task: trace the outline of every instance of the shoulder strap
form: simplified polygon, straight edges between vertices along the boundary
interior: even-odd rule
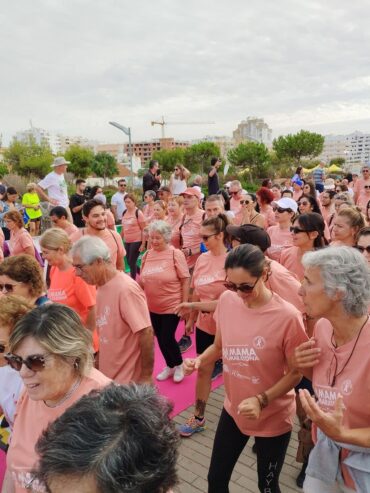
[[[136,207],[135,214],[137,221],[138,219],[139,213],[139,209],[137,208]]]
[[[128,209],[125,209],[122,214],[122,217],[126,214],[127,210]]]
[[[116,238],[111,229],[109,229],[110,232],[116,244],[117,249],[117,253],[119,250],[119,246]]]
[[[180,223],[179,230],[179,239],[181,241],[179,241],[181,249],[183,246],[183,240],[182,233],[181,231],[184,225],[185,221],[185,213],[182,218],[181,225]]]

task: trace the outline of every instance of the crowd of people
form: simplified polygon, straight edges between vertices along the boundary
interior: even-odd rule
[[[59,156],[52,163],[53,171],[37,184],[31,182],[21,200],[13,187],[0,185],[0,257],[0,383],[1,443],[8,463],[1,493],[42,492],[138,492],[169,493],[176,485],[179,436],[188,438],[206,429],[206,408],[212,381],[224,375],[225,399],[214,441],[208,477],[209,493],[227,493],[234,466],[251,436],[257,459],[258,491],[280,493],[279,478],[297,415],[299,424],[297,461],[303,464],[296,483],[307,493],[370,492],[370,320],[370,167],[362,167],[362,178],[351,173],[342,179],[327,178],[321,163],[307,180],[300,166],[289,180],[264,180],[256,193],[244,189],[237,179],[220,186],[220,158],[212,158],[204,185],[202,176],[193,177],[181,164],[175,166],[168,185],[163,185],[159,163],[152,160],[143,180],[142,196],[127,190],[126,179],[120,179],[109,208],[103,189],[97,186],[86,192],[86,181],[77,178],[75,194],[68,196],[64,174],[69,163]],[[155,381],[169,381],[181,391],[181,382],[195,371],[194,413],[176,429],[170,417],[171,405],[154,390]],[[153,376],[155,337],[166,365]],[[52,227],[40,232],[40,219],[46,210]],[[185,354],[194,343],[197,357],[186,359]],[[175,335],[183,320],[181,338]]]

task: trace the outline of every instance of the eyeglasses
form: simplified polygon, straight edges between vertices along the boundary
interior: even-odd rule
[[[297,227],[290,227],[290,232],[294,234],[302,233],[303,232],[308,233],[313,231],[311,230],[304,230]]]
[[[252,286],[250,284],[244,283],[238,285],[229,281],[224,282],[224,287],[229,290],[235,292],[239,291],[243,293],[248,293],[252,292],[256,285],[259,279],[259,277]]]
[[[240,192],[241,191],[231,192],[230,190],[229,194],[232,195],[238,195]]]
[[[251,202],[248,200],[240,200],[240,204],[242,205],[246,204],[244,205],[247,205]]]
[[[3,344],[0,344],[0,353],[4,353],[6,348],[7,347]]]
[[[216,234],[211,234],[207,236],[206,235],[202,236],[201,237],[202,241],[204,242],[208,241],[209,238],[218,234],[219,233],[214,233]]]
[[[79,271],[83,271],[83,268],[89,265],[90,264],[72,264],[76,271],[79,270]]]
[[[0,282],[0,291],[4,291],[4,288],[7,293],[13,292],[15,286],[22,284],[22,282],[17,282],[12,284],[8,283],[2,284]]]
[[[361,245],[356,245],[355,247],[360,253],[364,253],[365,250],[368,253],[366,254],[370,254],[370,245],[366,247],[360,246]]]
[[[174,168],[175,171],[179,171],[179,168]]]
[[[276,212],[280,213],[289,212],[289,213],[293,211],[289,208],[274,207],[273,210]]]
[[[303,202],[298,202],[298,206],[304,205],[308,206],[306,205],[310,205],[311,204],[307,201],[308,202],[305,201]]]
[[[9,353],[4,356],[4,357],[10,366],[17,371],[21,370],[23,364],[30,370],[36,372],[43,370],[45,367],[46,357],[50,356],[46,354],[44,355],[31,355],[24,359],[19,356]]]

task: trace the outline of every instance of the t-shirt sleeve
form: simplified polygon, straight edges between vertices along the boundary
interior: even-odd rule
[[[120,312],[122,317],[130,328],[133,333],[138,332],[152,325],[146,300],[143,290],[135,283],[131,283],[126,289],[122,291],[119,302],[120,304]]]
[[[115,231],[112,230],[112,234],[113,234],[116,240],[118,247],[117,253],[117,257],[122,257],[126,256],[126,251],[124,246],[122,240],[121,236]]]
[[[72,195],[70,198],[70,202],[69,207],[72,209],[77,206],[81,205],[81,204],[78,197],[76,195]]]
[[[285,336],[284,341],[284,352],[286,359],[289,359],[293,352],[295,348],[304,342],[308,341],[308,337],[304,327],[302,315],[298,311],[289,318],[289,322],[287,327]]]
[[[38,182],[38,186],[40,186],[43,190],[47,190],[53,183],[53,180],[51,175],[50,174],[48,175],[40,181]]]
[[[146,224],[146,219],[142,211],[139,210],[138,215],[138,220],[139,224],[143,225],[144,227]]]
[[[22,233],[20,240],[20,244],[23,249],[30,247],[33,247],[34,249],[34,246],[32,238],[28,233],[24,233],[23,235]]]
[[[111,205],[117,205],[118,203],[118,198],[116,194],[114,194],[111,199]]]
[[[76,296],[81,304],[85,307],[89,308],[96,305],[96,290],[95,286],[87,284],[84,280],[77,276],[75,278],[75,292]]]
[[[179,279],[189,278],[190,276],[189,270],[184,253],[177,249],[175,250],[174,251],[174,258],[175,266]]]

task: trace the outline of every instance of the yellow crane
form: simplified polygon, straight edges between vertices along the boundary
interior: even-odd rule
[[[215,122],[169,122],[164,120],[164,116],[162,116],[160,121],[151,121],[151,126],[158,125],[162,126],[161,127],[161,137],[165,139],[165,126],[168,125],[202,125],[215,124]]]

